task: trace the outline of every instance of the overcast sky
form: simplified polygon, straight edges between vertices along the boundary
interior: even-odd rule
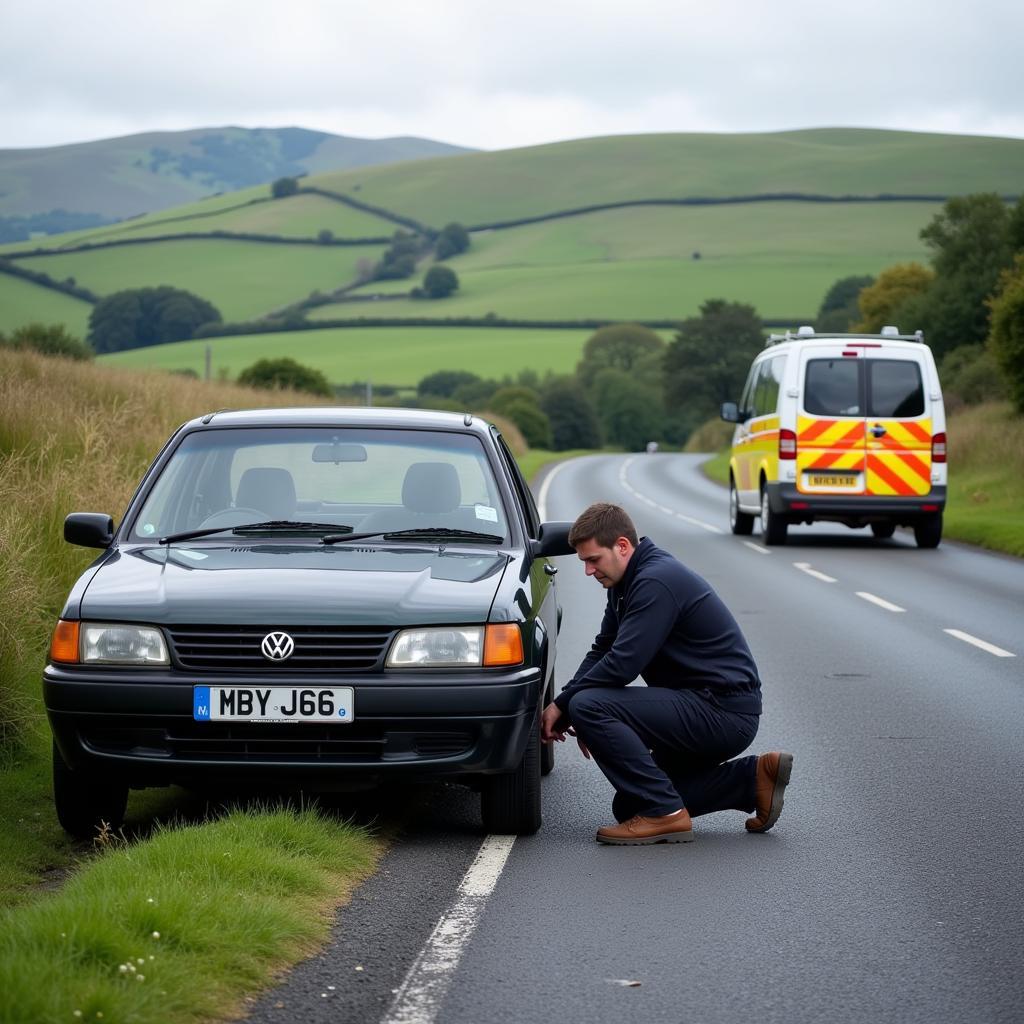
[[[844,125],[1024,137],[1024,5],[1017,0],[862,0],[856,4],[811,0],[545,0],[360,0],[178,0],[162,3],[145,0],[0,0],[0,148],[43,146],[140,132],[235,124],[249,127],[297,125],[361,138],[411,134],[490,150],[602,134],[696,131],[739,132]]]

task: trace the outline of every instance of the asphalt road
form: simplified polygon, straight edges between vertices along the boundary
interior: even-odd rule
[[[945,542],[935,551],[921,551],[901,532],[887,542],[833,525],[792,528],[788,545],[769,549],[728,532],[725,491],[701,477],[694,455],[591,456],[559,467],[546,490],[547,519],[571,519],[593,500],[619,500],[646,534],[708,579],[737,616],[761,669],[766,709],[753,750],[788,749],[796,758],[784,813],[772,833],[748,836],[739,812],[697,818],[694,844],[610,849],[593,842],[593,829],[610,820],[611,787],[569,742],[559,746],[556,770],[545,782],[545,822],[537,836],[515,840],[490,896],[472,898],[472,924],[460,918],[448,930],[463,935],[456,960],[422,962],[412,980],[434,969],[426,997],[411,1011],[402,983],[441,916],[460,906],[459,884],[481,845],[474,797],[454,785],[376,797],[370,811],[403,827],[379,872],[340,914],[331,948],[299,968],[252,1009],[256,1021],[409,1021],[478,1024],[501,1021],[672,1022],[1020,1022],[1024,1010],[1024,848],[1019,797],[1024,771],[1024,563]],[[568,680],[597,628],[605,594],[572,557],[559,560],[558,596],[565,610],[556,679]]]

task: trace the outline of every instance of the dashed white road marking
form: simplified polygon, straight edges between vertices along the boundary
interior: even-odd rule
[[[627,480],[626,471],[636,458],[632,456],[621,465],[618,476],[620,484],[624,489],[640,501],[649,506],[673,517],[692,525],[716,534],[723,534],[723,530],[717,526],[679,512],[661,505],[632,487]]]
[[[406,976],[381,1024],[433,1024],[436,1018],[462,955],[472,936],[505,865],[516,837],[491,835],[484,840],[476,857],[460,884],[454,903],[440,919]]]
[[[829,583],[836,583],[837,579],[812,568],[810,563],[802,562],[793,562],[795,568],[816,579]],[[895,609],[895,606],[888,607]],[[859,596],[867,596],[863,594]]]
[[[742,541],[744,545],[760,554],[769,555],[772,553],[770,549],[751,541]]]
[[[1014,653],[989,643],[961,630],[953,629],[944,629],[943,631],[953,637],[975,646],[997,657],[1017,657]]]
[[[891,612],[902,613],[907,610],[886,600],[870,593],[857,590],[856,594],[863,599]]]

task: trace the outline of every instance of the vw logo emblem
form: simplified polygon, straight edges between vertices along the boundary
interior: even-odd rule
[[[264,637],[261,646],[262,651],[265,657],[271,660],[278,661],[286,660],[293,653],[295,645],[293,638],[285,632],[271,632]]]

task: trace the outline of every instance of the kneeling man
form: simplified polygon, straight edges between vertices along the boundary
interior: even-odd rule
[[[761,710],[761,689],[756,665],[737,622],[708,583],[646,537],[639,542],[633,522],[620,506],[600,502],[588,508],[575,522],[568,538],[587,570],[609,593],[600,632],[572,680],[542,713],[541,728],[543,742],[563,741],[567,733],[575,735],[586,757],[592,756],[616,791],[612,811],[619,824],[599,828],[596,839],[604,844],[629,845],[692,840],[692,817],[731,808],[754,815],[745,822],[749,832],[767,832],[778,819],[793,763],[792,754],[776,752],[730,760],[749,746],[757,732]],[[640,675],[647,687],[627,686]]]

